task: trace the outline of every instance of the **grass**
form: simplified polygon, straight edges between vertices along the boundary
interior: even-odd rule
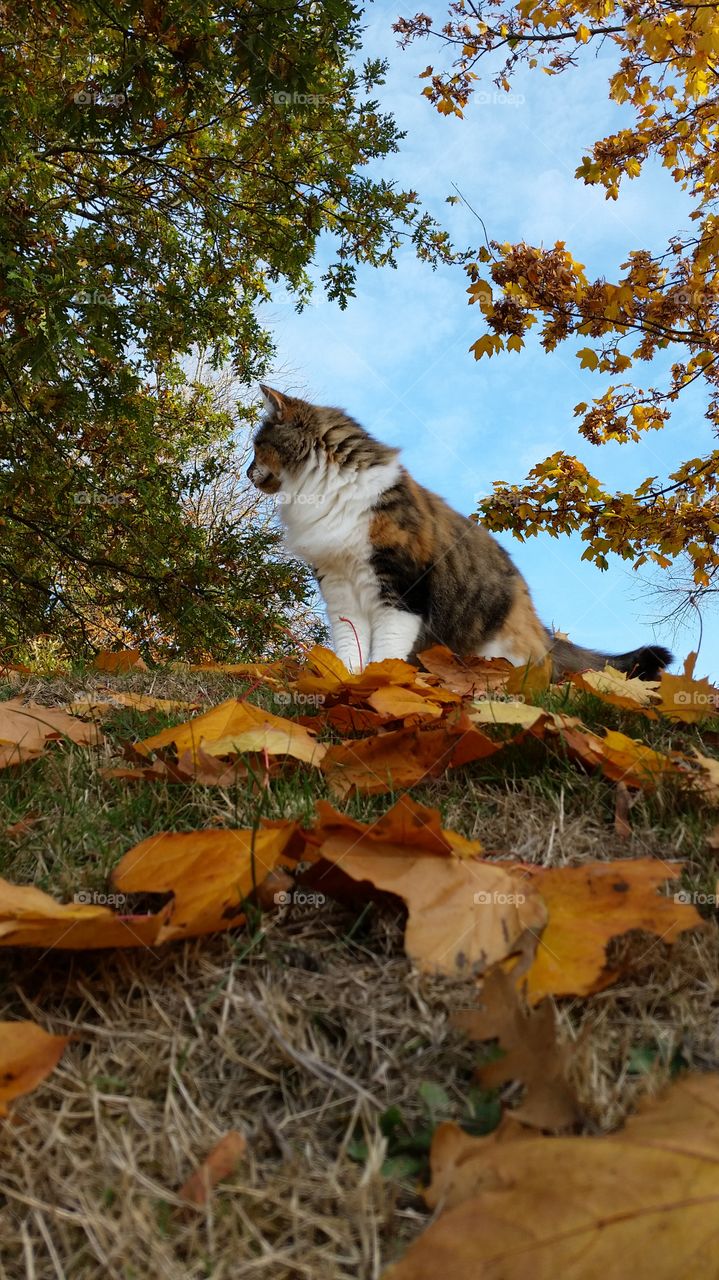
[[[418,1189],[435,1121],[451,1117],[482,1133],[497,1120],[499,1098],[478,1093],[472,1079],[478,1051],[448,1028],[449,1013],[472,1002],[469,985],[416,974],[403,955],[401,910],[390,903],[310,907],[254,917],[245,930],[150,951],[39,954],[0,949],[3,1018],[30,1018],[74,1038],[59,1066],[36,1092],[18,1101],[0,1129],[0,1276],[226,1278],[278,1280],[374,1280],[428,1220]],[[121,710],[106,721],[106,744],[95,751],[58,743],[38,760],[0,774],[0,875],[67,899],[80,890],[106,890],[111,869],[129,847],[157,831],[252,825],[258,818],[257,790],[243,782],[228,789],[106,779],[100,769],[123,763],[123,746],[182,718]],[[413,789],[416,800],[439,807],[444,825],[481,840],[491,856],[555,865],[647,855],[685,860],[687,888],[714,893],[717,857],[706,842],[718,816],[669,784],[639,796],[631,811],[631,836],[623,841],[614,830],[615,787],[530,743]],[[673,948],[643,934],[614,941],[611,958],[633,963],[625,981],[589,999],[557,1002],[562,1032],[574,1045],[573,1072],[589,1133],[615,1127],[640,1096],[658,1088],[680,1069],[719,1070],[719,933],[713,908],[705,906],[706,930],[683,935]],[[214,705],[244,687],[225,677],[178,671],[103,677],[76,669],[61,679],[29,678],[22,692],[49,705],[64,703],[85,690],[107,685]],[[583,694],[571,707],[591,727],[615,727],[655,747],[717,754],[717,721],[698,728],[646,721]],[[175,1192],[218,1138],[233,1127],[248,1135],[248,1156],[202,1210],[182,1208]],[[299,769],[274,781],[261,803],[264,816],[309,819],[326,788],[322,776]],[[342,807],[367,822],[387,810],[393,796],[356,796]],[[255,690],[250,697],[284,715],[307,712]],[[35,820],[13,837],[6,830],[29,816]],[[564,709],[561,695],[551,694],[551,709]],[[17,696],[18,688],[7,684],[0,697]]]

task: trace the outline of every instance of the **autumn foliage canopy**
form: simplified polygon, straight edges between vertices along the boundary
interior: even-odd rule
[[[611,377],[610,385],[590,403],[576,404],[578,431],[592,443],[636,441],[646,432],[662,429],[685,388],[699,381],[706,390],[706,414],[713,429],[719,425],[719,218],[715,209],[719,190],[717,67],[719,63],[719,13],[715,5],[596,0],[474,4],[458,0],[441,29],[424,13],[396,24],[404,44],[426,36],[454,57],[449,68],[426,67],[424,93],[442,114],[464,114],[489,59],[498,89],[509,92],[513,74],[524,65],[554,76],[570,73],[601,51],[617,51],[608,89],[611,100],[625,106],[626,127],[596,141],[575,172],[579,181],[605,189],[607,199],[617,200],[622,184],[639,177],[646,163],[657,160],[692,199],[691,231],[671,235],[663,252],[655,255],[641,246],[630,247],[615,279],[594,278],[561,241],[550,248],[487,241],[468,265],[469,299],[482,313],[485,331],[472,346],[476,359],[506,350],[520,352],[530,327],[538,325],[541,344],[550,353],[562,343],[582,340],[576,354],[582,367]],[[511,529],[522,538],[544,530],[556,535],[580,529],[587,546],[583,557],[606,568],[608,551],[617,553],[638,567],[650,559],[665,568],[680,554],[688,556],[697,592],[707,591],[719,576],[719,500],[717,496],[719,449],[704,457],[690,457],[668,477],[649,476],[632,492],[611,493],[578,459],[560,451],[535,466],[523,485],[498,484],[480,512],[492,529]],[[667,348],[674,358],[663,385],[640,386],[639,370]]]

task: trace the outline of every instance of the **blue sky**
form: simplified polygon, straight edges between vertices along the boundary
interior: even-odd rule
[[[475,361],[467,348],[483,331],[480,311],[467,305],[466,276],[460,267],[433,269],[417,261],[409,248],[399,255],[397,270],[360,269],[356,297],[343,312],[316,292],[314,303],[297,315],[290,300],[277,299],[266,311],[279,351],[272,379],[279,388],[321,403],[341,405],[379,438],[402,448],[404,463],[417,479],[467,515],[497,479],[520,483],[531,466],[559,448],[575,454],[610,488],[629,490],[647,475],[663,476],[682,460],[712,447],[700,390],[690,389],[665,431],[649,434],[637,445],[591,446],[576,433],[573,405],[599,395],[609,380],[581,369],[571,345],[547,356],[532,338],[523,351]],[[415,11],[398,0],[381,0],[368,8],[363,56],[386,56],[391,64],[385,88],[377,92],[383,109],[391,111],[407,134],[398,154],[377,165],[377,173],[419,193],[422,202],[442,223],[457,246],[478,246],[484,238],[478,222],[465,206],[445,203],[455,184],[485,223],[489,238],[549,245],[561,239],[591,275],[614,277],[631,248],[664,249],[668,233],[689,226],[689,203],[667,173],[657,166],[623,188],[616,203],[573,178],[575,168],[594,140],[628,123],[629,113],[607,100],[607,80],[613,65],[611,57],[586,51],[581,68],[552,78],[538,70],[519,73],[508,96],[494,90],[488,67],[462,120],[440,116],[421,95],[420,70],[447,57],[436,44],[423,41],[402,52],[397,46],[391,22]],[[669,644],[679,660],[697,643],[698,626],[653,625],[662,608],[643,577],[614,556],[606,573],[583,561],[580,538],[541,536],[522,543],[508,534],[500,536],[530,585],[541,618],[578,642],[618,652],[653,639]],[[719,617],[705,615],[698,673],[719,676]],[[629,374],[650,386],[661,368],[637,365]],[[423,9],[437,19],[445,17],[445,5],[433,3]]]

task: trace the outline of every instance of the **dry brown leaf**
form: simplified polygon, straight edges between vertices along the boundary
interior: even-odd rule
[[[384,716],[399,719],[414,717],[436,719],[442,716],[442,708],[438,703],[420,695],[411,689],[395,685],[387,685],[373,691],[367,696],[367,701],[374,710]]]
[[[605,736],[601,737],[567,717],[559,733],[560,739],[570,756],[592,770],[599,768],[606,777],[634,788],[653,789],[661,777],[686,772],[686,759],[675,753],[670,756],[653,750],[640,741],[613,730],[605,730]]]
[[[246,761],[235,760],[229,763],[209,755],[199,748],[195,754],[189,751],[184,752],[176,762],[169,759],[157,759],[150,764],[134,768],[125,767],[105,768],[99,770],[103,777],[131,781],[158,780],[185,785],[189,783],[226,787],[232,787],[250,777]],[[274,766],[279,770],[279,762],[270,761],[271,772]],[[262,769],[266,768],[263,760]]]
[[[551,718],[551,714],[539,707],[531,705],[522,701],[482,699],[473,703],[467,712],[470,719],[483,724],[509,725],[532,729],[539,722],[544,722]]]
[[[514,670],[511,663],[503,659],[485,659],[474,656],[461,658],[453,654],[446,646],[437,645],[418,654],[418,658],[427,671],[440,678],[444,687],[463,696],[476,696],[490,690],[504,688],[510,675]]]
[[[606,964],[606,946],[612,938],[633,930],[656,934],[663,943],[670,943],[683,931],[704,925],[695,908],[659,892],[666,882],[680,878],[683,864],[649,858],[591,863],[574,867],[545,867],[525,865],[524,870],[546,903],[550,919],[538,945],[533,964],[525,976],[528,998],[533,1005],[547,995],[587,995],[611,985],[621,975]]]
[[[160,929],[163,911],[154,915],[122,916],[103,905],[92,905],[84,900],[63,904],[31,885],[15,885],[0,878],[0,947],[28,946],[45,949],[76,950],[117,947],[152,946]]]
[[[295,838],[298,824],[285,821],[258,831],[223,829],[184,833],[166,832],[147,838],[124,855],[113,875],[113,893],[173,893],[173,900],[154,914],[124,915],[105,906],[86,902],[87,894],[82,892],[74,903],[61,904],[33,886],[19,886],[0,879],[0,946],[28,946],[46,949],[81,950],[116,947],[152,946],[181,937],[196,936],[233,927],[243,921],[243,902],[261,882]]]
[[[487,1135],[473,1138],[471,1146],[467,1143],[468,1135],[458,1124],[450,1122],[440,1123],[433,1132],[431,1152],[431,1183],[423,1192],[424,1199],[431,1210],[441,1207],[443,1211],[451,1208],[474,1195],[477,1184],[477,1164],[482,1165],[487,1149],[520,1139],[524,1142],[540,1136],[536,1132],[524,1127],[515,1117],[515,1112],[504,1112],[499,1125]]]
[[[272,869],[297,831],[297,823],[285,822],[270,829],[252,830],[228,829],[199,831],[184,833],[164,832],[143,841],[125,854],[112,874],[113,885],[122,892],[174,893],[172,908],[166,923],[161,923],[156,939],[157,943],[224,930],[244,920],[244,902]]]
[[[343,704],[338,704],[320,713],[322,722],[328,724],[340,733],[345,734],[353,733],[362,734],[375,731],[392,720],[392,718],[364,708]],[[302,719],[310,728],[309,719]]]
[[[581,1280],[675,1280],[679,1276],[713,1277],[716,1273],[716,1223],[719,1210],[719,1074],[689,1075],[673,1084],[657,1102],[650,1102],[617,1133],[606,1136],[537,1137],[491,1144],[482,1139],[454,1135],[453,1159],[461,1171],[459,1190],[468,1197],[441,1215],[410,1247],[402,1260],[386,1270],[382,1280],[484,1280],[554,1280],[572,1277]]]
[[[105,740],[97,726],[87,724],[58,707],[48,707],[32,702],[23,702],[21,697],[0,702],[0,768],[38,757],[42,754],[47,743],[66,738],[79,745],[96,746]]]
[[[96,669],[115,674],[124,673],[128,671],[147,671],[148,669],[139,651],[128,650],[100,651],[91,665]]]
[[[460,976],[481,972],[516,951],[527,930],[536,934],[546,924],[546,911],[542,900],[520,870],[516,872],[469,855],[465,848],[460,856],[437,848],[448,837],[432,819],[429,830],[418,830],[416,823],[421,807],[397,806],[387,816],[381,839],[376,836],[375,824],[366,825],[342,819],[342,814],[330,818],[324,810],[325,834],[318,854],[356,882],[370,882],[376,889],[400,896],[409,908],[404,944],[408,955],[422,970]],[[315,871],[314,884],[321,889],[322,881]]]
[[[629,816],[634,799],[624,781],[619,781],[616,788],[615,799],[615,808],[614,827],[617,837],[622,840],[628,840],[631,836],[631,827]]]
[[[652,719],[657,719],[658,683],[631,677],[608,664],[603,671],[588,671],[570,674],[569,680],[574,686],[592,694],[606,703],[622,708],[640,712]]]
[[[35,826],[40,819],[41,815],[39,813],[31,811],[26,814],[16,822],[12,824],[5,829],[5,835],[12,839],[18,839],[24,835]]]
[[[294,721],[287,720],[281,727],[275,724],[259,724],[240,732],[234,732],[216,740],[204,742],[203,747],[206,754],[218,757],[229,757],[237,754],[265,752],[273,756],[287,756],[318,767],[328,748],[313,738],[304,726]]]
[[[90,716],[94,718],[101,718],[119,708],[130,708],[139,712],[160,711],[170,714],[195,711],[198,707],[199,703],[156,697],[151,695],[106,689],[95,691],[84,697],[77,698],[65,708],[68,713],[78,716]]]
[[[241,750],[254,751],[267,749],[269,753],[287,754],[319,763],[325,748],[315,740],[307,729],[295,721],[281,717],[245,701],[231,698],[192,720],[168,728],[136,744],[136,750],[145,755],[173,744],[180,755],[188,750],[196,757],[200,749],[211,755],[229,755]],[[233,746],[233,742],[244,742],[241,747]]]
[[[212,1188],[221,1180],[231,1174],[246,1151],[247,1141],[243,1134],[236,1130],[231,1130],[220,1139],[211,1150],[200,1165],[187,1180],[178,1192],[179,1198],[192,1205],[201,1206],[206,1204]]]
[[[0,1025],[0,1116],[7,1116],[7,1104],[14,1099],[30,1092],[54,1069],[70,1039],[70,1036],[59,1036],[50,1034],[32,1021],[2,1021]]]
[[[335,794],[343,796],[354,790],[377,794],[413,786],[424,778],[438,776],[450,768],[492,755],[501,749],[502,743],[494,742],[474,726],[466,716],[460,716],[455,722],[446,722],[435,728],[407,728],[349,741],[329,748],[321,765]]]
[[[547,655],[541,662],[513,668],[508,677],[504,690],[509,694],[521,694],[525,699],[530,700],[545,692],[551,687],[553,675],[553,665],[551,655]]]
[[[704,800],[712,805],[719,805],[719,760],[712,757],[706,757],[693,747],[692,762],[699,771],[688,775],[687,783],[690,788],[701,795]]]
[[[498,1039],[505,1056],[478,1068],[476,1074],[482,1088],[491,1089],[512,1080],[519,1080],[526,1088],[521,1106],[513,1108],[512,1115],[524,1124],[540,1129],[560,1130],[576,1123],[580,1115],[578,1101],[568,1078],[569,1051],[567,1044],[560,1044],[555,1009],[550,1000],[544,1000],[532,1011],[522,1001],[512,980],[501,968],[491,969],[483,980],[480,998],[483,1008],[469,1010],[453,1016],[452,1022],[475,1041]]]
[[[690,723],[694,723],[709,715],[717,715],[719,711],[719,690],[706,679],[696,680],[692,677],[697,654],[692,652],[685,662],[683,675],[673,675],[663,671],[659,685],[659,698],[658,710],[670,719]]]

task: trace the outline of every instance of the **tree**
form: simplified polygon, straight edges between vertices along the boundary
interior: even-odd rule
[[[576,353],[584,368],[619,377],[669,347],[675,356],[666,385],[643,388],[620,379],[592,402],[575,406],[579,432],[592,443],[638,440],[644,431],[662,429],[684,388],[699,380],[707,390],[707,417],[716,434],[719,424],[719,160],[719,11],[715,4],[648,0],[521,0],[503,7],[502,0],[456,0],[441,31],[424,13],[395,24],[403,43],[432,36],[455,54],[451,70],[423,72],[429,82],[423,92],[441,113],[461,115],[473,94],[482,60],[499,53],[504,60],[494,80],[499,90],[509,91],[512,74],[522,63],[556,76],[580,65],[598,43],[616,50],[616,65],[609,82],[610,97],[633,111],[632,125],[596,142],[575,173],[586,184],[603,186],[608,199],[616,199],[622,183],[639,176],[648,158],[656,156],[693,199],[692,234],[671,236],[664,252],[656,257],[643,248],[630,249],[615,281],[590,277],[561,242],[549,249],[487,241],[469,265],[469,301],[480,306],[487,330],[472,347],[476,359],[504,350],[521,351],[528,328],[541,322],[540,339],[546,352],[578,337],[586,344]],[[649,476],[634,492],[610,494],[579,460],[560,451],[533,468],[523,486],[500,483],[479,510],[491,529],[512,529],[519,537],[579,530],[587,545],[583,556],[605,569],[611,551],[639,566],[650,560],[665,568],[677,557],[691,564],[692,604],[719,584],[719,449],[707,456],[690,458],[668,477]]]
[[[278,563],[272,533],[250,521],[212,532],[188,514],[188,494],[237,465],[229,446],[234,423],[186,373],[187,355],[202,350],[214,370],[228,361],[243,384],[262,374],[271,355],[271,341],[258,320],[258,305],[282,281],[302,303],[311,291],[308,271],[319,235],[335,243],[336,255],[323,277],[327,294],[344,306],[353,291],[356,263],[391,264],[401,240],[410,239],[423,259],[449,258],[447,239],[418,208],[415,195],[366,174],[366,165],[397,148],[397,127],[368,94],[382,81],[382,63],[351,69],[360,43],[359,9],[349,0],[256,0],[244,5],[179,0],[31,1],[6,8],[0,42],[0,377],[0,577],[4,639],[12,644],[41,631],[57,631],[81,650],[96,644],[98,622],[157,644],[197,647],[253,644],[268,637],[266,624],[247,631],[248,614],[275,624],[307,592],[306,577]]]

